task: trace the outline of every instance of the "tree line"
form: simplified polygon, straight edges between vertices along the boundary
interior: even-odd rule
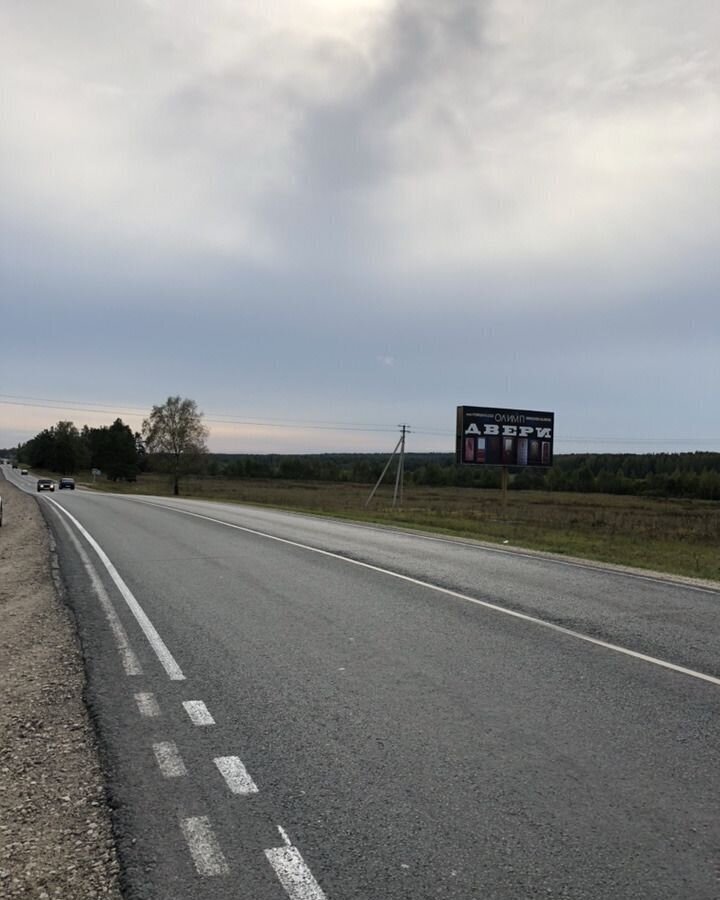
[[[387,454],[208,454],[206,445],[207,431],[194,401],[170,396],[165,403],[153,407],[140,432],[135,432],[118,418],[108,427],[78,429],[72,422],[62,421],[13,450],[0,451],[32,467],[68,475],[95,467],[112,480],[134,480],[144,471],[168,471],[172,480],[174,494],[179,493],[180,477],[189,474],[211,477],[366,483],[376,482],[387,460]],[[511,469],[509,488],[513,490],[540,490],[639,495],[678,498],[694,498],[720,501],[720,452],[693,452],[685,453],[607,454],[556,454],[552,469]],[[406,484],[479,488],[498,488],[500,481],[500,469],[456,465],[454,453],[408,453],[405,457]]]
[[[80,471],[95,468],[100,469],[110,480],[136,480],[139,473],[146,468],[145,448],[140,434],[135,432],[118,417],[111,425],[97,428],[84,427],[80,430],[70,421],[60,421],[55,425],[42,431],[25,443],[19,445],[15,453],[18,460],[31,467],[50,471],[65,475],[73,475]]]
[[[631,454],[578,454],[556,455],[551,470],[510,468],[510,490],[540,490],[639,495],[720,500],[720,453],[710,452]],[[386,454],[236,455],[212,454],[205,469],[208,475],[236,478],[281,479],[363,483],[375,483],[388,459]],[[408,453],[405,457],[405,483],[429,486],[452,486],[496,489],[500,484],[500,469],[493,467],[487,468],[456,465],[454,454],[430,453]]]
[[[20,444],[12,455],[18,460],[34,468],[70,475],[82,470],[97,469],[106,477],[114,481],[135,481],[140,472],[152,469],[168,472],[172,479],[174,494],[178,494],[182,475],[202,470],[207,449],[206,444],[207,430],[194,400],[170,396],[165,403],[153,407],[140,432],[135,432],[118,417],[112,425],[95,428],[84,426],[80,431],[71,421],[59,421],[55,426],[45,429],[24,444]]]

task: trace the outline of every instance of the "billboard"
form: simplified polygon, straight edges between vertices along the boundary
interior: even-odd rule
[[[457,406],[456,461],[464,465],[474,465],[549,468],[553,462],[554,413],[489,407]]]

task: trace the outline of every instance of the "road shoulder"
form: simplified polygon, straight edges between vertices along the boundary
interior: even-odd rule
[[[119,900],[116,853],[94,732],[84,702],[85,677],[74,622],[56,587],[51,539],[35,498],[20,491],[6,480],[0,483],[4,504],[4,519],[0,534],[0,676],[2,680],[0,711],[0,804],[4,812],[0,832],[0,893],[6,899],[63,897],[75,900],[104,897]]]

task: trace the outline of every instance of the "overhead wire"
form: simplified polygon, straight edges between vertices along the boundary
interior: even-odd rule
[[[316,421],[275,417],[245,417],[231,413],[211,412],[202,416],[206,422],[214,424],[301,430],[305,429],[365,433],[396,433],[399,427],[377,423],[355,423],[320,420]],[[0,394],[0,405],[16,406],[65,411],[105,413],[112,415],[148,416],[147,408],[125,405],[113,407],[93,402],[4,394]],[[674,437],[652,438],[626,436],[621,438],[586,436],[568,436],[556,435],[556,444],[577,444],[590,443],[610,446],[631,445],[651,446],[673,444],[720,444],[720,437]],[[418,435],[455,439],[455,432],[448,430],[437,430],[430,427],[413,427],[411,433]]]
[[[397,432],[397,427],[372,423],[350,423],[311,421],[270,417],[256,417],[248,418],[220,413],[203,414],[204,421],[217,424],[232,424],[261,427],[265,427],[366,432]],[[53,400],[46,398],[25,398],[12,395],[0,395],[0,405],[5,405],[80,412],[97,412],[115,415],[121,414],[137,416],[148,416],[148,410],[144,408],[125,406],[110,408],[103,405],[78,401]]]

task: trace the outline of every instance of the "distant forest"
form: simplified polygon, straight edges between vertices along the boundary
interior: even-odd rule
[[[552,469],[510,469],[510,488],[516,490],[540,490],[626,494],[720,500],[720,452],[696,452],[692,453],[628,454],[578,454],[556,455]],[[372,483],[377,480],[388,458],[386,454],[233,455],[229,454],[211,454],[207,463],[207,474],[227,477]],[[487,488],[499,487],[500,469],[462,466],[456,465],[454,454],[428,453],[408,453],[405,457],[406,484]]]
[[[720,501],[720,452],[694,452],[689,453],[621,454],[578,454],[556,455],[552,469],[510,469],[510,489],[611,493],[676,498],[693,498]],[[11,457],[35,468],[69,474],[93,467],[100,469],[106,477],[133,481],[141,472],[153,470],[160,463],[145,452],[139,436],[118,418],[110,427],[78,430],[71,422],[59,422],[18,448],[0,449],[0,457]],[[322,454],[288,455],[208,454],[201,462],[198,474],[210,477],[372,483],[377,480],[388,459],[387,454]],[[430,453],[408,453],[405,457],[406,484],[495,488],[500,484],[500,469],[456,465],[454,454]],[[394,475],[394,463],[386,479]]]

